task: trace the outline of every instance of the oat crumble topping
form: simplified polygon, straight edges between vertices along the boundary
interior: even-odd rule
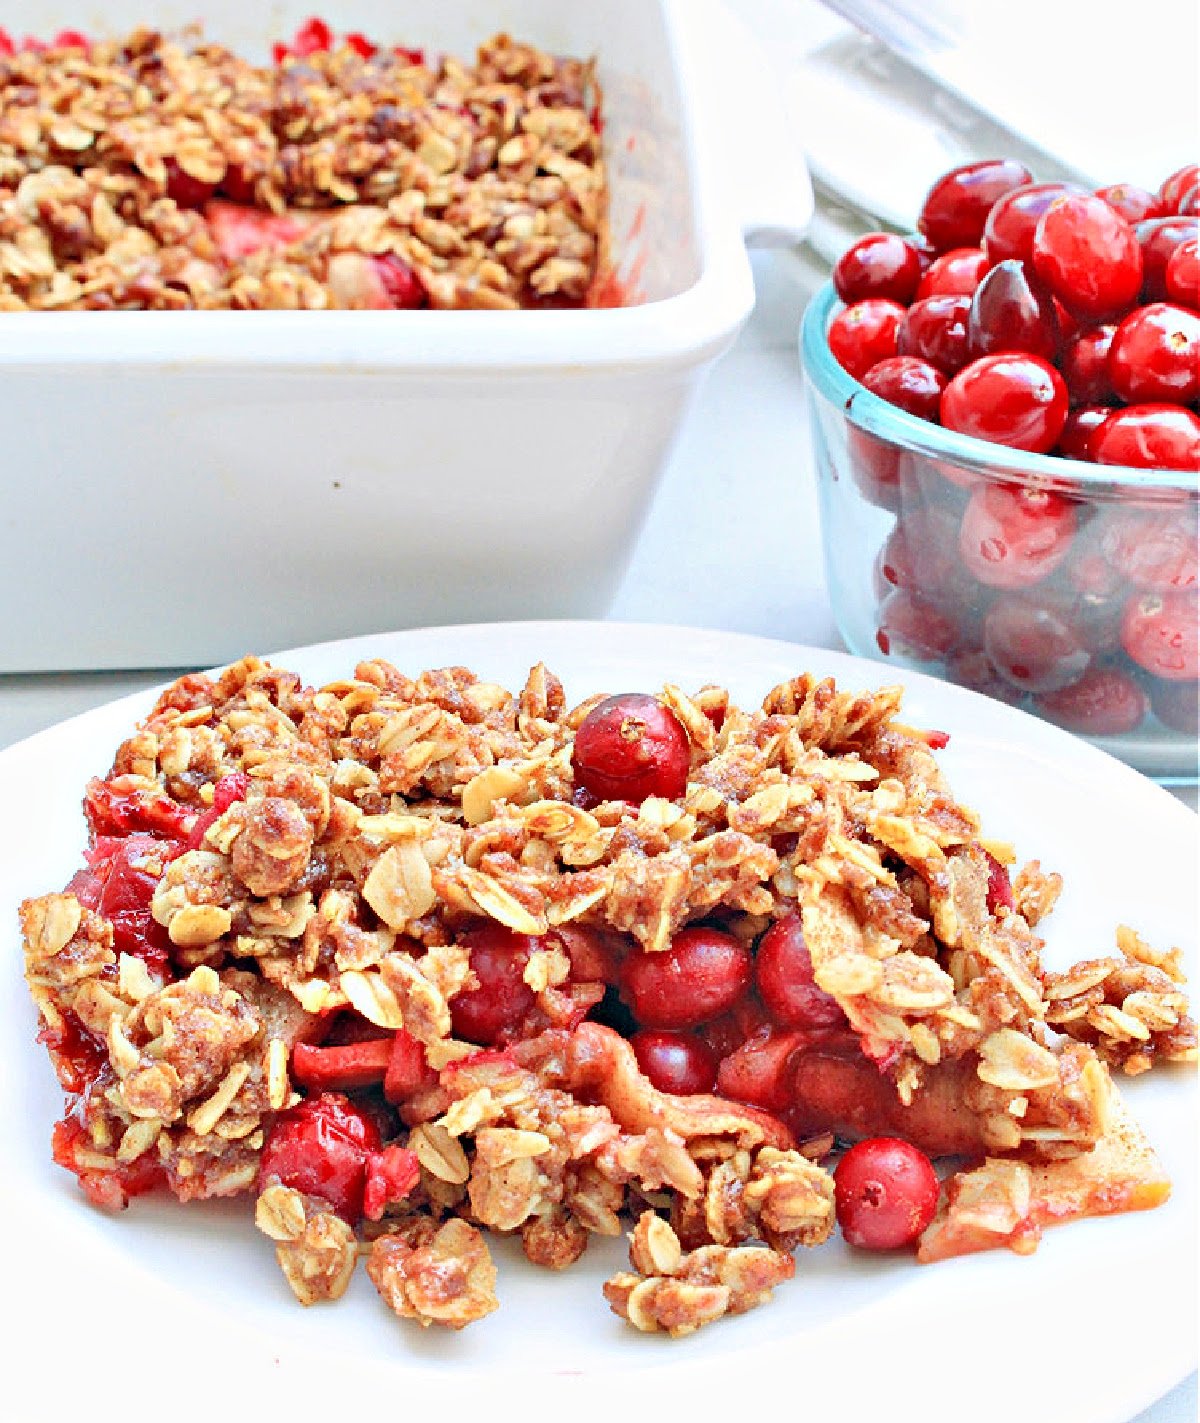
[[[759,709],[738,708],[723,689],[664,687],[658,697],[686,733],[687,787],[680,797],[598,801],[579,792],[571,760],[577,731],[600,697],[570,707],[558,678],[539,664],[516,694],[456,666],[411,675],[377,660],[320,689],[253,657],[213,677],[188,675],[171,686],[85,794],[92,848],[66,890],[27,900],[21,910],[27,980],[68,1105],[53,1150],[95,1204],[117,1209],[144,1190],[169,1189],[182,1200],[249,1194],[292,1292],[305,1305],[341,1296],[361,1255],[381,1298],[400,1317],[459,1330],[497,1308],[496,1276],[483,1232],[518,1235],[529,1260],[558,1272],[580,1258],[592,1233],[619,1237],[632,1216],[630,1267],[604,1286],[611,1309],[637,1329],[678,1335],[762,1303],[835,1228],[829,1156],[836,1142],[867,1133],[903,1134],[933,1155],[963,1156],[919,1251],[923,1260],[1001,1244],[1028,1252],[1048,1221],[1158,1204],[1169,1186],[1109,1075],[1197,1060],[1178,959],[1120,928],[1115,955],[1049,971],[1034,929],[1062,888],[1034,862],[1009,879],[974,813],[954,800],[924,735],[898,722],[899,690],[854,694],[804,673],[770,691]],[[615,1000],[629,962],[664,952],[684,927],[715,924],[747,946],[788,916],[799,918],[817,986],[839,1007],[839,1026],[786,1047],[795,1099],[786,1105],[660,1091],[642,1071]],[[461,1003],[486,985],[486,935],[530,936],[504,1028],[484,1037],[464,1035]],[[318,1114],[352,1170],[326,1195],[304,1164]],[[776,1029],[749,1024],[738,1041],[780,1042]]]
[[[606,187],[594,62],[554,56],[500,33],[480,46],[475,62],[344,41],[257,66],[192,30],[173,37],[143,27],[126,36],[16,51],[0,30],[0,311],[373,308],[506,309],[583,305],[595,299],[606,261]]]

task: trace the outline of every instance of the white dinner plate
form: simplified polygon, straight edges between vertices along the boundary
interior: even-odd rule
[[[75,718],[0,753],[0,907],[10,951],[0,1009],[6,1068],[0,1076],[0,1194],[6,1310],[2,1412],[17,1419],[116,1418],[408,1418],[561,1420],[564,1407],[583,1417],[711,1418],[720,1411],[913,1423],[952,1417],[994,1423],[1124,1423],[1188,1374],[1196,1358],[1196,1091],[1191,1073],[1166,1068],[1130,1082],[1124,1091],[1175,1183],[1171,1200],[1159,1210],[1050,1229],[1032,1258],[997,1251],[933,1265],[852,1252],[838,1240],[799,1255],[797,1277],[767,1306],[680,1340],[638,1335],[610,1314],[599,1288],[625,1262],[623,1242],[600,1241],[563,1277],[535,1270],[508,1241],[498,1244],[500,1311],[460,1334],[421,1330],[387,1312],[361,1269],[343,1301],[302,1310],[293,1300],[245,1201],[191,1205],[141,1197],[120,1217],[95,1211],[49,1156],[49,1133],[61,1102],[21,977],[16,911],[20,898],[61,887],[77,866],[85,838],[79,802],[87,776],[106,772],[116,746],[152,701],[142,693]],[[942,760],[958,797],[981,812],[987,832],[1065,875],[1065,893],[1045,929],[1051,964],[1112,952],[1115,925],[1129,922],[1155,945],[1180,944],[1196,969],[1196,817],[1153,783],[1061,730],[949,684],[908,673],[905,719],[952,734]],[[861,690],[891,679],[891,670],[840,654],[738,635],[641,625],[533,623],[423,630],[367,637],[280,654],[274,659],[314,683],[347,675],[361,657],[387,657],[407,671],[458,663],[514,687],[539,658],[562,676],[569,696],[717,682],[753,705],[777,682],[808,668]]]

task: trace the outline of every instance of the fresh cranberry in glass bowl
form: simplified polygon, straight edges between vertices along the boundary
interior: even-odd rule
[[[1101,321],[1129,309],[1141,291],[1143,275],[1142,249],[1131,225],[1102,199],[1086,194],[1064,196],[1053,201],[1038,221],[1032,244],[1032,264],[1035,272],[1069,311],[1084,320]]]
[[[840,298],[848,307],[869,297],[890,300],[906,306],[913,300],[922,270],[917,250],[912,243],[894,233],[873,233],[865,236],[846,250],[834,266],[832,280]]]
[[[1040,453],[1049,452],[1058,441],[1070,407],[1067,386],[1056,369],[1043,359],[1024,352],[1004,351],[978,358],[958,372],[943,390],[940,409],[942,423],[946,428],[993,443]]]
[[[926,195],[917,220],[917,228],[941,253],[954,248],[977,246],[982,238],[987,219],[996,201],[1012,190],[1030,182],[1033,175],[1020,162],[1010,159],[986,159],[956,167],[937,180]]]
[[[912,245],[924,270],[896,329],[896,352],[859,377],[877,399],[857,401],[863,387],[830,359],[826,334],[838,312],[833,292],[822,292],[806,313],[802,341],[821,482],[823,534],[834,614],[851,651],[942,675],[1090,736],[1151,774],[1196,774],[1192,669],[1197,633],[1195,550],[1200,538],[1200,360],[1197,356],[1197,222],[1188,212],[1197,183],[1192,173],[1176,174],[1158,193],[1117,182],[1090,193],[1071,185],[1022,181],[996,197],[982,219],[966,191],[957,229],[939,206],[963,187],[957,172],[933,187]],[[928,379],[919,399],[899,376],[904,359],[923,362],[944,382],[935,413]],[[958,289],[958,263],[969,263]]]
[[[869,298],[848,307],[836,317],[829,330],[830,349],[841,365],[852,375],[860,379],[877,363],[897,353],[897,332],[905,313],[904,308],[894,301]]]
[[[1108,356],[1108,371],[1116,394],[1127,404],[1169,402],[1184,405],[1194,401],[1200,393],[1200,313],[1166,302],[1157,302],[1134,309],[1121,322],[1114,334]]]
[[[971,303],[970,297],[959,295],[937,295],[916,302],[903,313],[897,330],[896,354],[921,359],[946,374],[951,374],[966,364],[969,358],[968,326]]]
[[[1060,345],[1060,330],[1054,302],[1047,291],[1030,278],[1027,267],[1013,258],[992,266],[973,291],[968,320],[968,345],[971,358],[997,353],[1026,352],[1052,361]]]

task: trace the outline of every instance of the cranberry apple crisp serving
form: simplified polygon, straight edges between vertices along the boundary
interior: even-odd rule
[[[474,64],[410,49],[377,46],[356,33],[339,40],[315,19],[276,52],[275,65],[255,65],[190,31],[174,39],[144,28],[120,39],[91,39],[74,32],[18,45],[0,29],[0,310],[516,308],[613,304],[612,281],[604,278],[607,191],[601,149],[598,91],[592,62],[553,56],[501,34],[481,45]]]
[[[795,1272],[794,1253],[842,1232],[857,1247],[913,1246],[923,1261],[1001,1245],[1030,1252],[1047,1222],[1158,1205],[1170,1189],[1152,1150],[1122,1104],[1110,1076],[1197,1058],[1177,950],[1158,952],[1123,927],[1115,951],[1053,972],[1035,929],[1059,896],[1060,880],[983,835],[977,815],[953,800],[933,753],[947,737],[902,725],[898,688],[859,695],[801,674],[743,710],[720,687],[591,698],[571,708],[559,680],[539,664],[516,695],[457,666],[411,677],[380,660],[320,689],[252,657],[219,674],[177,680],[86,791],[87,861],[64,890],[22,904],[26,976],[67,1102],[52,1150],[97,1206],[119,1208],[144,1191],[172,1191],[180,1200],[247,1195],[296,1297],[305,1304],[341,1296],[361,1254],[380,1296],[399,1316],[458,1329],[497,1308],[496,1275],[483,1231],[517,1235],[530,1261],[558,1271],[631,1220],[629,1266],[603,1287],[610,1308],[636,1328],[678,1335],[763,1302]]]

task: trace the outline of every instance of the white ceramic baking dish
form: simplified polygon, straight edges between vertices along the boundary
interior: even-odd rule
[[[140,22],[173,28],[201,15],[206,33],[258,58],[316,8],[336,27],[461,55],[499,28],[558,52],[597,56],[604,99],[614,253],[619,273],[636,273],[646,303],[617,310],[528,312],[72,313],[0,315],[0,430],[4,431],[5,500],[0,526],[0,671],[170,666],[218,662],[243,652],[381,629],[471,619],[602,615],[619,583],[656,484],[705,371],[734,338],[754,304],[746,240],[799,240],[813,207],[801,146],[742,27],[712,0],[438,0],[312,0],[256,6],[233,0],[106,0],[103,5],[22,0],[8,27],[45,35],[65,26],[115,33]]]

